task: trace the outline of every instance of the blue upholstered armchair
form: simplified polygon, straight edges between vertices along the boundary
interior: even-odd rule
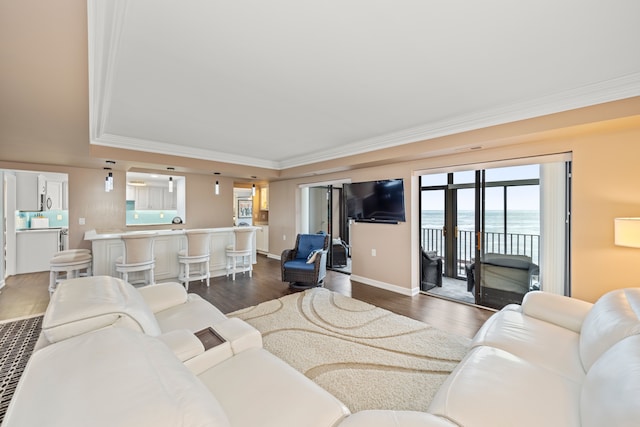
[[[296,248],[284,250],[281,256],[281,263],[282,281],[289,282],[292,287],[312,287],[321,285],[326,275],[326,271],[327,253],[329,241],[329,236],[322,234],[298,234],[295,247]]]

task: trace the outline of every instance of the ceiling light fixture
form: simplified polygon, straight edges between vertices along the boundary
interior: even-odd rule
[[[219,182],[217,179],[215,182],[214,194],[217,195],[219,195],[220,189]],[[214,172],[214,175],[220,175],[220,173],[218,172]]]
[[[173,192],[174,186],[173,178],[170,175],[169,179],[169,183],[168,190],[171,194]],[[176,170],[172,167],[167,167],[167,170],[172,171]]]
[[[108,174],[105,179],[105,192],[109,192],[113,190],[113,175],[110,167],[104,167],[103,169],[108,171]]]
[[[103,169],[108,171],[108,175],[105,179],[105,192],[108,192],[113,191],[114,187],[114,183],[112,169],[111,167],[104,167]],[[111,166],[116,164],[116,161],[106,160],[107,165]]]

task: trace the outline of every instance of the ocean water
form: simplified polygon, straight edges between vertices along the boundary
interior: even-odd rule
[[[539,211],[527,210],[512,210],[507,212],[507,233],[540,235],[540,222]],[[485,232],[504,233],[504,215],[502,210],[485,211]],[[444,225],[444,211],[438,210],[422,210],[422,228],[442,228]],[[474,231],[475,225],[475,212],[467,210],[459,210],[457,219],[459,231]]]

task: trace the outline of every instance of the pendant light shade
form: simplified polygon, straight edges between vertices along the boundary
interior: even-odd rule
[[[217,180],[215,183],[215,195],[219,195],[220,187],[219,188],[219,183]]]
[[[172,176],[171,178],[170,176],[169,181],[168,191],[172,193],[174,189],[174,184]]]
[[[255,196],[256,194],[256,187],[254,183],[252,186],[252,196]]]

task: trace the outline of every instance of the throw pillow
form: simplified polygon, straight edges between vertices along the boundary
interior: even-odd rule
[[[317,250],[312,250],[307,259],[306,263],[309,264],[314,263],[316,258],[316,257],[321,250],[319,249],[315,249]]]

